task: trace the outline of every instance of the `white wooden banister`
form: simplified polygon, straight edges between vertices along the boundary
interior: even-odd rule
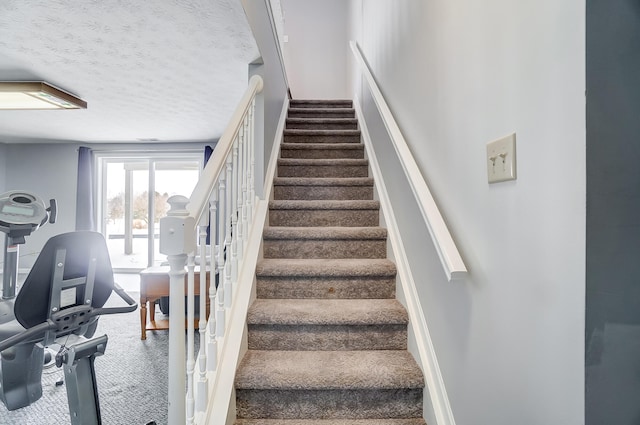
[[[176,196],[169,198],[170,210],[160,222],[160,252],[166,254],[170,266],[169,367],[168,423],[173,424],[204,424],[215,392],[214,383],[224,357],[221,353],[228,337],[228,324],[234,308],[234,294],[238,289],[241,275],[246,278],[251,271],[244,271],[247,241],[253,230],[254,210],[256,204],[254,182],[254,111],[256,94],[262,90],[263,84],[261,77],[255,76],[250,79],[248,87],[222,136],[219,140],[190,197]],[[199,294],[199,323],[195,324],[195,298],[196,288]],[[187,301],[187,330],[185,339],[185,281]],[[207,229],[209,229],[210,241],[207,249]],[[257,259],[257,251],[253,248],[251,255]],[[208,303],[210,316],[205,320]],[[199,344],[197,355],[195,349],[196,340]],[[196,328],[200,337],[195,337]]]
[[[467,270],[459,251],[439,210],[423,176],[394,117],[381,92],[356,42],[352,41],[350,45],[354,56],[365,79],[374,101],[377,107],[409,183],[432,239],[442,265],[448,279],[452,280],[462,278],[467,275]]]
[[[258,76],[254,76],[250,79],[248,87],[222,136],[219,140],[200,178],[189,199],[189,203],[187,207],[190,216],[194,217],[197,221],[200,217],[208,208],[208,200],[213,190],[213,186],[217,181],[220,173],[223,169],[223,165],[226,161],[227,157],[233,146],[233,142],[239,131],[240,126],[248,112],[253,110],[255,97],[257,93],[261,92],[263,87],[263,79]]]

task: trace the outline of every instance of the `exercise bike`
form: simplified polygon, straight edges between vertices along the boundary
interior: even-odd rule
[[[0,301],[0,341],[25,330],[14,316],[14,304],[16,293],[19,251],[19,246],[25,243],[25,238],[45,224],[55,222],[57,210],[55,200],[50,200],[48,209],[44,204],[43,200],[36,195],[25,191],[11,191],[0,195],[0,232],[5,233],[2,297]],[[1,356],[0,367],[0,399],[6,406],[8,410],[13,410],[29,405],[42,396],[41,377],[44,360],[44,347],[36,344],[25,344],[15,348],[11,355]]]
[[[137,309],[137,303],[113,281],[113,273],[105,240],[100,233],[82,231],[62,234],[50,238],[43,248],[15,299],[13,309],[15,320],[19,325],[0,329],[0,355],[2,359],[3,389],[5,404],[15,406],[26,402],[31,403],[41,396],[42,390],[40,381],[44,356],[40,354],[43,347],[58,343],[61,347],[55,357],[56,366],[63,367],[70,415],[72,425],[101,425],[100,409],[94,365],[95,358],[105,353],[108,337],[104,335],[94,338],[99,316],[107,314],[127,313]],[[113,291],[127,304],[120,307],[103,307]],[[10,376],[17,364],[24,372],[16,377]],[[8,389],[3,387],[7,382],[11,384]],[[71,341],[68,345],[59,341]]]

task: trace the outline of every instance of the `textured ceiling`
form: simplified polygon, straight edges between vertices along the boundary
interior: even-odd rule
[[[91,142],[134,142],[141,139],[157,139],[161,141],[189,141],[214,139],[220,136],[247,84],[248,64],[258,57],[258,51],[239,0],[0,0],[0,81],[43,80],[75,94],[89,103],[87,110],[23,111],[0,111],[0,142],[11,143],[50,140],[67,140]]]

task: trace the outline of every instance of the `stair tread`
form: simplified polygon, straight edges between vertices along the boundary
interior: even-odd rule
[[[281,143],[281,149],[298,150],[310,149],[327,150],[364,150],[364,145],[360,143]]]
[[[357,118],[317,118],[295,117],[286,118],[287,123],[310,123],[327,124],[344,123],[357,124]]]
[[[376,210],[380,208],[380,204],[379,201],[371,200],[274,200],[269,202],[269,209],[288,210]]]
[[[235,425],[427,425],[423,418],[411,418],[409,419],[240,419],[236,420]]]
[[[387,228],[377,227],[296,227],[274,226],[265,226],[263,233],[263,239],[272,239],[289,240],[293,239],[330,240],[351,240],[374,239],[386,239],[387,235]]]
[[[266,351],[248,350],[238,369],[235,381],[237,389],[280,390],[336,390],[424,388],[424,380],[420,369],[411,354],[407,350],[356,351]]]
[[[309,186],[373,186],[374,182],[373,178],[367,177],[332,178],[299,177],[276,177],[274,180],[274,185],[284,186],[288,185]]]
[[[404,325],[408,323],[407,313],[403,306],[395,299],[257,299],[250,307],[247,318],[247,323],[251,325],[259,324],[264,325]]]
[[[278,161],[278,165],[284,165],[291,166],[295,165],[304,166],[335,166],[356,165],[360,166],[369,164],[367,159],[312,159],[288,158],[279,158]]]
[[[355,113],[355,108],[342,106],[336,107],[322,107],[322,105],[318,105],[318,107],[308,108],[310,107],[290,107],[289,110],[291,112],[298,112],[302,111],[305,112],[331,112],[335,111]]]
[[[315,104],[323,104],[327,103],[338,104],[352,104],[352,99],[304,99],[298,98],[300,99],[291,99],[290,104],[302,103]]]
[[[258,262],[256,269],[256,275],[260,277],[294,276],[303,277],[310,277],[314,276],[323,277],[371,277],[375,276],[384,277],[392,277],[396,275],[397,271],[395,264],[387,259],[263,259]]]
[[[315,135],[329,136],[338,135],[351,135],[358,136],[361,134],[361,130],[346,129],[285,129],[284,132],[285,135],[300,135],[304,136]]]

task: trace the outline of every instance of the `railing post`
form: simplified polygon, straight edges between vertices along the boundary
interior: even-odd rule
[[[237,235],[236,244],[237,260],[238,264],[242,262],[244,248],[245,230],[243,220],[243,215],[244,205],[242,195],[242,185],[244,170],[244,155],[245,129],[244,125],[241,125],[238,134],[238,151],[235,174],[237,181],[236,188],[238,189],[234,195],[236,198],[237,224]]]
[[[206,370],[215,372],[217,363],[216,314],[216,299],[217,291],[216,287],[217,259],[216,245],[218,235],[216,225],[218,220],[217,215],[217,196],[218,187],[214,186],[210,201],[210,234],[210,258],[209,262],[210,266],[209,279],[210,279],[209,300],[210,311],[209,320],[209,327],[207,347],[207,357]]]
[[[206,303],[208,295],[206,290],[207,270],[206,266],[207,260],[206,246],[207,226],[209,222],[209,214],[204,214],[199,227],[199,251],[200,265],[199,278],[200,282],[199,289],[199,320],[198,324],[199,334],[199,349],[197,359],[198,373],[196,385],[196,391],[195,410],[199,412],[206,410],[207,388],[206,374],[207,350],[205,335],[206,331]]]
[[[230,308],[232,303],[232,279],[231,281],[232,272],[231,268],[232,264],[232,217],[233,211],[232,207],[233,201],[232,202],[233,196],[232,157],[231,155],[227,158],[226,165],[227,182],[226,201],[226,225],[225,248],[224,283],[224,308]]]
[[[217,265],[218,269],[218,276],[219,282],[217,292],[218,303],[216,313],[216,333],[217,337],[223,337],[226,325],[225,308],[225,304],[224,269],[226,253],[226,223],[228,219],[227,199],[226,174],[223,170],[220,175],[219,190],[219,210],[218,225],[219,231],[218,236],[219,240],[218,261]]]
[[[184,301],[185,293],[184,288],[185,266],[188,253],[194,252],[195,238],[193,220],[188,214],[186,207],[189,200],[183,196],[172,196],[167,201],[171,207],[166,217],[162,218],[160,222],[160,252],[166,255],[170,266],[170,309],[171,313],[169,319],[169,363],[170,367],[168,373],[168,422],[172,424],[184,423],[186,419],[186,404],[185,393],[186,379],[184,322],[185,312]]]
[[[255,136],[254,138],[255,126],[254,116],[255,112],[255,99],[251,102],[251,106],[249,112],[251,124],[250,125],[250,135],[249,139],[250,155],[250,159],[249,176],[248,174],[249,182],[249,221],[252,223],[253,219],[255,200]]]
[[[188,254],[187,269],[188,269],[187,278],[187,357],[186,361],[187,377],[186,412],[187,425],[192,425],[194,422],[195,409],[194,388],[194,371],[195,367],[194,354],[194,306],[194,296],[195,290],[194,273],[195,265],[193,252]]]
[[[243,133],[243,141],[242,172],[241,176],[242,188],[241,202],[242,220],[242,227],[244,236],[241,252],[241,259],[243,259],[244,249],[248,236],[249,229],[248,226],[248,186],[247,188],[248,179],[249,159],[248,161],[250,147],[249,144],[250,131],[249,126],[249,116],[245,116],[242,129]]]

